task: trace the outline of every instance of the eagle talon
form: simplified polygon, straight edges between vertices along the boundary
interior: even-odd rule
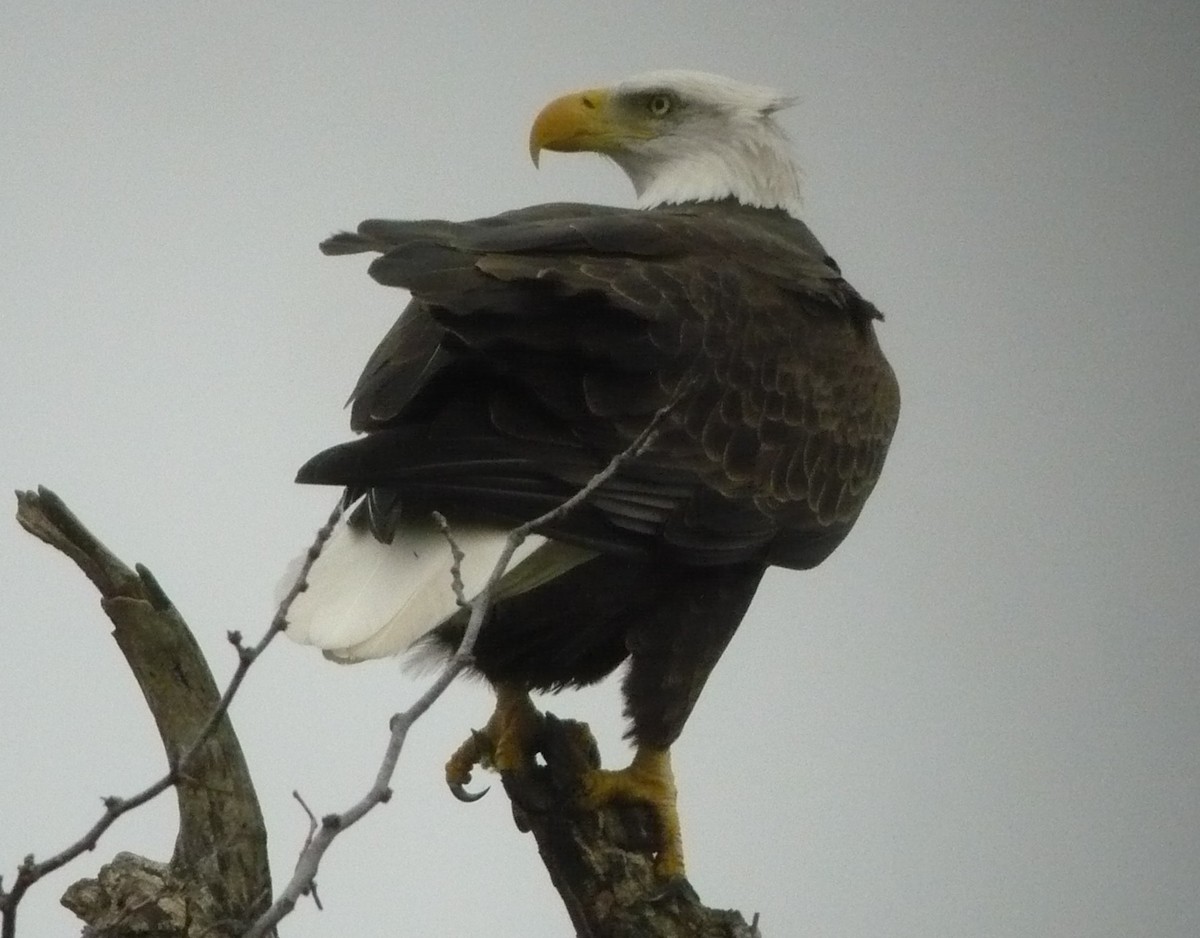
[[[494,757],[494,747],[492,739],[486,730],[472,729],[470,739],[468,744],[470,752],[474,753],[473,764],[488,765]]]
[[[521,771],[531,762],[542,717],[532,704],[525,690],[509,685],[498,685],[496,709],[483,730],[472,730],[470,737],[461,744],[446,763],[445,772],[447,784],[455,798],[465,803],[477,801],[487,793],[488,788],[473,793],[465,787],[470,781],[475,767],[490,768],[498,772]]]
[[[620,770],[592,769],[582,779],[582,800],[585,806],[594,809],[616,804],[638,804],[646,806],[652,813],[657,823],[657,841],[654,860],[655,872],[668,883],[663,896],[670,894],[679,882],[691,889],[686,879],[681,832],[676,800],[677,794],[670,762],[669,750],[640,746],[630,766]]]
[[[448,785],[453,796],[462,803],[473,803],[483,798],[490,790],[490,786],[484,788],[477,792],[468,791],[463,782],[450,781]]]
[[[445,775],[448,786],[456,799],[465,803],[469,803],[479,800],[488,791],[487,787],[476,794],[467,790],[466,786],[471,780],[473,768],[477,765],[483,765],[490,762],[493,746],[490,738],[485,731],[472,730],[471,735],[452,755],[445,765]]]

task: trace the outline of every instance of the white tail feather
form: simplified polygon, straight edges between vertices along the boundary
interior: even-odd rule
[[[289,611],[287,635],[295,641],[321,648],[330,659],[347,663],[395,655],[407,649],[455,613],[458,607],[452,587],[452,557],[448,541],[431,519],[407,523],[397,531],[391,544],[380,543],[369,532],[350,527],[344,518],[339,521],[308,576],[308,588],[297,596]],[[466,598],[474,598],[486,583],[504,549],[508,532],[503,528],[475,525],[452,525],[453,536],[465,555],[460,568]],[[508,568],[515,574],[519,565],[537,553],[562,554],[564,546],[531,534],[516,551]],[[593,553],[569,547],[553,566],[559,570],[575,565]],[[299,572],[302,557],[289,566],[280,590],[290,590]]]

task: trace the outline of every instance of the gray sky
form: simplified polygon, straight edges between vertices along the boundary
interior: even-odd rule
[[[526,155],[527,125],[540,105],[561,92],[656,67],[696,67],[798,92],[802,102],[783,117],[806,171],[806,218],[857,287],[888,314],[880,338],[901,379],[905,409],[884,477],[854,534],[819,571],[770,574],[675,750],[690,874],[706,902],[760,912],[770,936],[1187,936],[1200,934],[1200,376],[1200,65],[1200,8],[1191,0],[1137,5],[1067,0],[1052,4],[808,0],[804,3],[461,3],[3,5],[0,9],[0,211],[0,480],[10,488],[49,484],[126,560],[147,562],[191,623],[222,681],[235,665],[223,633],[265,628],[278,575],[324,517],[334,494],[292,486],[293,471],[315,450],[348,437],[342,400],[405,298],[371,283],[360,260],[322,258],[317,241],[368,216],[465,218],[556,198],[628,204],[633,196],[620,172],[596,157],[548,155],[536,173]],[[153,725],[83,576],[9,522],[0,526],[0,704],[0,872],[10,879],[22,854],[58,851],[98,816],[101,795],[129,793],[155,778],[163,762]],[[290,938],[344,934],[564,935],[569,928],[528,837],[516,833],[502,795],[459,806],[440,782],[443,759],[490,707],[482,687],[456,686],[413,735],[396,780],[398,798],[334,846],[319,880],[325,913],[304,905],[284,926]],[[306,828],[293,787],[319,812],[343,808],[367,787],[385,744],[387,719],[422,687],[392,662],[342,669],[284,642],[256,667],[233,712],[267,814],[276,881],[285,881]],[[123,848],[166,859],[174,836],[174,803],[165,799],[119,824],[94,853],[37,888],[22,906],[22,935],[73,935],[78,927],[56,901],[65,886]],[[610,765],[626,761],[614,687],[551,699],[551,710],[592,721]]]

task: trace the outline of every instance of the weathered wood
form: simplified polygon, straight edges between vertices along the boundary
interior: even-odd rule
[[[506,773],[502,776],[518,828],[534,834],[543,862],[581,938],[759,938],[756,923],[750,925],[738,912],[707,908],[687,882],[664,884],[655,873],[648,849],[656,840],[649,811],[633,806],[590,809],[580,806],[580,778],[587,769],[600,766],[598,751],[586,725],[544,714],[538,748],[545,762],[524,773]]]
[[[162,938],[237,935],[269,905],[271,893],[265,828],[251,778],[231,721],[223,716],[203,743],[181,764],[217,708],[221,696],[203,655],[187,625],[147,568],[131,569],[96,540],[53,492],[43,489],[18,493],[18,520],[28,531],[72,558],[101,592],[101,605],[114,626],[113,635],[136,678],[157,725],[177,795],[180,821],[173,857],[167,865],[123,853],[101,870],[98,879],[75,882],[63,898],[63,903],[91,926],[91,934],[108,938],[153,934]]]

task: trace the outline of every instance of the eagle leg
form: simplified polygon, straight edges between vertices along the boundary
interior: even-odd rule
[[[640,744],[630,765],[620,770],[592,769],[583,777],[583,802],[594,809],[613,804],[637,803],[647,806],[656,820],[659,841],[655,857],[655,871],[665,880],[685,880],[685,869],[681,829],[677,805],[677,792],[668,749]]]
[[[452,755],[445,765],[446,781],[455,797],[466,802],[478,800],[488,789],[475,793],[465,790],[476,766],[492,769],[500,773],[525,771],[532,765],[543,718],[533,705],[526,690],[518,684],[498,682],[495,686],[497,700],[495,709],[483,730],[473,730],[471,735]]]

